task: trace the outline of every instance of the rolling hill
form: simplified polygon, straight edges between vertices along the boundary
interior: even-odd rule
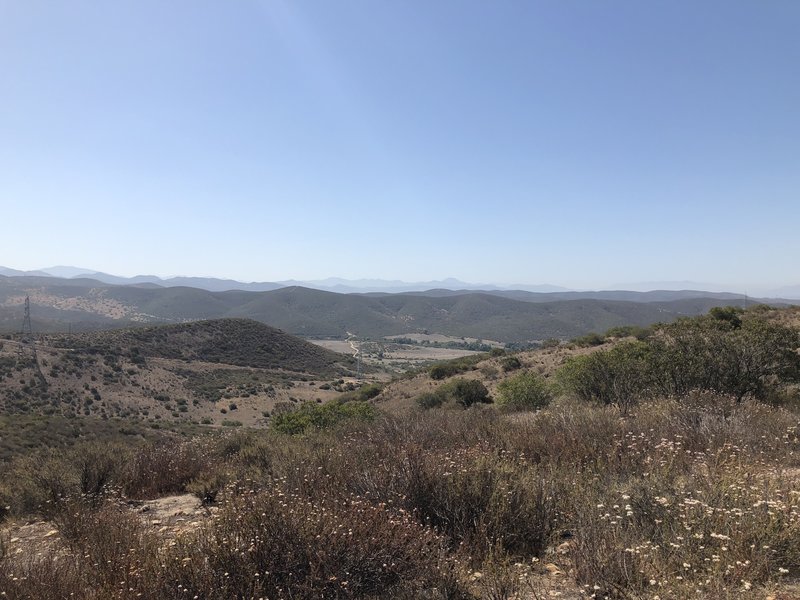
[[[64,336],[50,336],[50,346],[95,354],[126,352],[129,357],[159,358],[206,362],[265,369],[278,369],[324,376],[340,375],[347,367],[356,367],[352,358],[327,350],[257,321],[246,319],[217,319],[179,324],[105,331]]]
[[[355,373],[356,366],[354,358],[327,350],[256,321],[241,319],[222,319],[179,324],[74,334],[41,335],[35,344],[36,354],[30,352],[34,345],[13,340],[0,340],[0,409],[4,415],[33,415],[63,417],[135,418],[139,421],[169,421],[217,423],[233,418],[253,424],[262,419],[280,403],[291,404],[306,400],[327,400],[341,390],[341,383]]]

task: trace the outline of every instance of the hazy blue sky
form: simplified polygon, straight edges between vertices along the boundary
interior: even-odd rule
[[[423,280],[453,276],[467,281],[545,283],[591,288],[632,281],[689,280],[736,284],[798,284],[800,280],[800,11],[799,1],[406,1],[165,1],[0,0],[0,198],[4,225],[0,241],[0,265],[24,269],[69,264],[121,274],[208,275],[254,280],[339,276]]]

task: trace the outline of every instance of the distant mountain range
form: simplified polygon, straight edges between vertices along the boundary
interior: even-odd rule
[[[517,292],[529,292],[542,294],[571,293],[579,292],[582,298],[636,299],[628,296],[630,292],[648,292],[655,290],[681,293],[681,297],[724,297],[713,295],[728,293],[730,298],[742,297],[746,291],[735,290],[728,286],[688,281],[665,281],[637,282],[614,285],[611,290],[592,291],[578,290],[547,284],[511,284],[507,285],[467,283],[454,278],[420,282],[406,282],[398,280],[368,279],[351,280],[333,277],[320,280],[288,280],[273,282],[245,282],[229,279],[209,277],[177,277],[163,278],[152,275],[139,275],[132,277],[124,277],[101,272],[92,269],[69,266],[56,266],[30,271],[24,271],[0,266],[0,275],[15,276],[53,277],[66,279],[87,278],[113,285],[154,285],[162,287],[192,287],[214,292],[235,290],[250,291],[269,291],[287,287],[303,287],[340,293],[391,293],[426,292],[438,290],[452,291],[461,293],[465,291],[508,292],[511,298]],[[800,285],[755,290],[754,296],[776,299],[800,299]]]
[[[76,331],[135,325],[173,323],[230,317],[252,319],[303,337],[345,337],[350,333],[362,338],[378,339],[386,336],[415,333],[437,333],[505,342],[525,342],[555,337],[567,339],[593,331],[601,332],[618,325],[644,325],[707,312],[713,306],[744,303],[744,297],[733,294],[685,290],[644,292],[615,291],[601,292],[542,292],[489,290],[483,291],[437,289],[406,293],[339,293],[294,286],[265,291],[230,290],[216,291],[184,286],[166,287],[149,282],[118,285],[84,277],[66,278],[47,276],[0,276],[0,329],[8,332],[19,331],[22,321],[24,298],[30,296],[34,329],[38,331]]]
[[[164,287],[186,286],[212,291],[242,290],[247,291],[266,291],[297,286],[342,293],[390,292],[394,293],[441,288],[460,290],[487,290],[516,289],[534,292],[548,292],[567,291],[567,288],[545,284],[541,285],[516,284],[509,286],[499,286],[491,284],[471,284],[452,278],[441,280],[422,282],[406,282],[398,280],[366,279],[351,280],[339,278],[329,278],[322,280],[288,280],[276,282],[241,282],[236,280],[207,277],[173,277],[164,279],[153,275],[140,275],[132,277],[122,277],[89,269],[67,266],[58,266],[30,271],[23,271],[0,266],[0,275],[11,276],[26,276],[53,277],[70,279],[79,278],[87,278],[115,285],[133,285],[152,284]]]

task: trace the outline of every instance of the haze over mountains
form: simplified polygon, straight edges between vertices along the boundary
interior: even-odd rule
[[[132,277],[124,277],[87,269],[68,266],[56,266],[30,271],[23,271],[0,266],[0,275],[13,276],[48,276],[62,278],[88,278],[110,284],[121,285],[155,284],[164,287],[186,286],[213,291],[244,290],[249,291],[267,291],[286,287],[299,286],[328,291],[347,293],[357,293],[385,291],[394,293],[439,288],[458,290],[484,290],[517,289],[536,292],[545,292],[566,291],[567,288],[547,284],[539,285],[516,284],[508,286],[467,283],[454,278],[422,282],[407,282],[398,280],[366,279],[351,280],[333,277],[321,280],[287,280],[275,282],[243,282],[230,279],[207,277],[190,277],[180,276],[165,278],[152,275],[139,275]]]
[[[53,277],[69,279],[86,278],[114,285],[137,285],[150,284],[165,287],[187,286],[210,291],[242,290],[247,291],[267,291],[296,286],[342,293],[371,293],[378,292],[393,293],[416,292],[431,290],[474,291],[520,291],[546,294],[565,292],[575,292],[588,293],[590,297],[613,299],[633,299],[626,296],[625,292],[675,291],[680,292],[690,291],[690,296],[695,297],[701,290],[703,295],[717,293],[725,293],[741,296],[748,292],[748,286],[737,288],[727,285],[690,281],[658,281],[618,283],[599,291],[578,290],[550,284],[518,284],[468,283],[455,278],[418,282],[378,279],[349,279],[333,277],[320,280],[287,280],[272,282],[244,282],[231,279],[211,277],[179,276],[164,278],[153,275],[141,275],[126,277],[101,272],[94,269],[69,266],[57,266],[27,271],[0,266],[0,275]],[[763,287],[749,286],[750,294],[764,298],[789,299],[800,299],[800,284],[767,289]]]

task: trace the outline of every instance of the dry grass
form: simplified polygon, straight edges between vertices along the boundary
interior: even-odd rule
[[[566,545],[569,553],[556,561],[576,582],[576,595],[600,598],[736,598],[791,597],[791,582],[800,575],[800,508],[798,415],[787,410],[705,393],[686,398],[646,403],[625,416],[617,409],[560,399],[542,411],[504,416],[486,407],[464,411],[433,411],[292,437],[262,432],[240,432],[217,439],[169,447],[145,447],[130,453],[122,466],[94,454],[92,470],[74,456],[49,456],[34,469],[14,472],[46,507],[63,540],[62,548],[38,555],[33,551],[0,559],[0,589],[8,597],[143,598],[381,598],[536,597],[530,560],[551,561],[553,547]],[[194,531],[164,539],[146,526],[121,502],[129,496],[150,497],[193,486],[203,489],[204,478],[216,489],[216,513]]]

